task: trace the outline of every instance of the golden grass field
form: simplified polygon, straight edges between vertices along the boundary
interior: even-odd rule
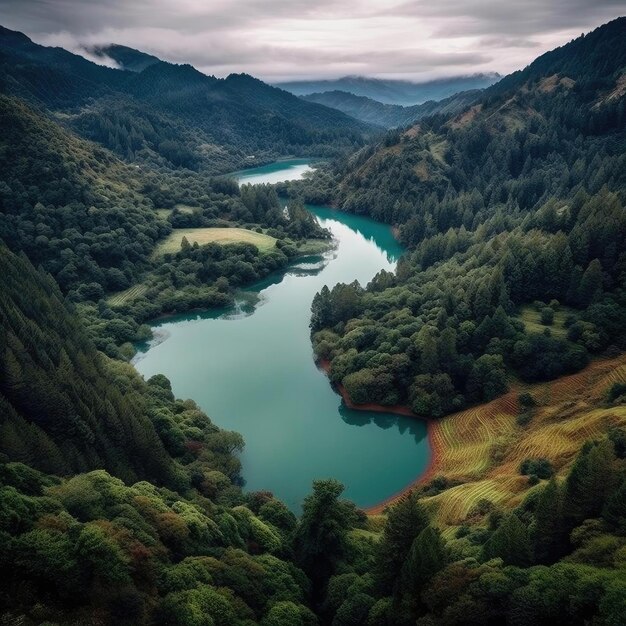
[[[203,245],[211,243],[226,244],[246,242],[253,244],[262,252],[268,252],[275,248],[276,239],[268,235],[241,228],[188,228],[184,229],[176,229],[164,240],[157,245],[154,253],[155,257],[168,253],[177,253],[180,249],[183,237],[186,237],[190,244],[196,243]]]
[[[513,507],[521,503],[531,489],[527,477],[519,474],[520,463],[528,458],[548,458],[559,476],[564,476],[585,441],[603,435],[613,426],[626,427],[626,406],[606,407],[604,400],[611,385],[616,382],[626,382],[626,354],[615,358],[595,361],[580,372],[551,382],[530,385],[517,383],[508,393],[492,401],[429,423],[429,434],[434,461],[424,483],[441,476],[460,484],[423,500],[431,511],[434,521],[447,536],[452,536],[456,527],[462,525],[477,502],[483,498],[505,507]],[[523,390],[531,393],[538,404],[530,422],[524,426],[517,425],[516,418],[519,411],[518,396]],[[372,528],[378,523],[385,508],[402,497],[402,492],[391,500],[367,510]]]
[[[525,476],[519,474],[519,465],[527,458],[548,458],[553,464],[558,475],[564,476],[585,440],[605,434],[611,426],[626,426],[626,406],[604,407],[604,398],[609,387],[616,381],[626,382],[626,355],[617,358],[597,361],[578,373],[547,383],[522,386],[489,403],[468,409],[430,424],[432,444],[437,454],[432,475],[441,476],[464,483],[424,500],[431,510],[438,525],[444,529],[461,525],[474,505],[482,498],[509,507],[518,505],[531,489]],[[521,390],[530,392],[539,404],[530,423],[520,427],[516,422],[518,407],[517,397]]]
[[[120,306],[136,298],[143,296],[149,288],[145,285],[140,283],[125,290],[113,294],[108,297],[108,304],[115,306]]]

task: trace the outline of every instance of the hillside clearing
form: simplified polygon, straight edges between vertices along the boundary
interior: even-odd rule
[[[148,288],[146,285],[140,283],[122,291],[110,295],[107,299],[108,303],[113,306],[120,306],[142,296],[147,292]]]
[[[192,215],[191,214],[201,211],[201,207],[195,207],[182,204],[176,204],[174,209],[168,209],[164,208],[156,209],[154,210],[161,219],[168,219],[171,214],[176,210],[180,213]]]
[[[626,382],[626,355],[613,359],[594,362],[581,372],[551,382],[525,386],[538,403],[530,422],[525,426],[518,425],[516,419],[519,410],[517,399],[519,388],[487,404],[476,407],[431,423],[431,436],[439,451],[434,474],[464,483],[424,500],[432,509],[437,523],[443,528],[463,524],[468,514],[481,497],[506,507],[510,507],[520,503],[532,487],[519,471],[520,464],[527,458],[548,458],[559,475],[564,475],[585,441],[606,433],[611,426],[626,426],[626,406],[604,407],[603,402],[607,389],[616,381]]]
[[[431,511],[435,522],[445,533],[465,523],[479,500],[485,499],[506,509],[520,504],[532,488],[527,477],[520,475],[519,467],[525,459],[548,458],[559,476],[564,476],[585,441],[605,434],[610,427],[626,427],[626,406],[604,406],[607,389],[616,382],[626,382],[626,354],[615,358],[596,361],[580,372],[550,382],[519,386],[491,402],[477,406],[429,423],[429,434],[435,460],[426,480],[439,476],[458,485],[423,499]],[[537,403],[529,423],[523,427],[516,420],[520,410],[517,396],[523,391],[530,393]],[[378,515],[399,496],[368,510],[368,515]]]
[[[163,241],[159,243],[154,252],[154,258],[169,253],[177,253],[180,249],[184,236],[190,244],[198,243],[200,245],[205,245],[211,243],[216,243],[224,245],[238,243],[249,243],[255,245],[261,253],[266,253],[275,248],[276,239],[268,235],[241,228],[188,228],[184,229],[176,229]]]
[[[565,320],[570,310],[564,307],[554,312],[554,319],[552,325],[545,325],[541,323],[541,313],[532,306],[526,306],[521,309],[520,318],[523,323],[527,333],[531,333],[540,334],[544,332],[546,328],[550,329],[551,335],[557,338],[566,338],[567,334],[567,330],[564,325]]]

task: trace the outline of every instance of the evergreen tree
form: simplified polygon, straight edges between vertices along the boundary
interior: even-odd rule
[[[338,499],[345,487],[336,479],[313,481],[313,493],[305,498],[301,519],[294,536],[294,550],[297,563],[309,576],[319,597],[328,580],[336,570],[337,564],[344,555],[346,547],[346,537],[351,521],[350,509]]]
[[[485,545],[484,550],[486,558],[502,558],[506,564],[515,565],[522,567],[527,567],[532,561],[531,550],[531,546],[528,529],[516,514],[509,514],[502,521],[497,529],[490,538]]]
[[[382,595],[390,595],[399,580],[400,573],[410,551],[414,540],[428,525],[428,516],[416,492],[412,491],[390,509],[384,531],[377,547],[375,568],[374,572],[378,588]]]
[[[316,293],[312,301],[310,327],[313,333],[314,332],[328,326],[333,326],[332,304],[330,290],[325,284],[320,291],[321,292]]]
[[[421,594],[430,584],[434,575],[444,567],[446,562],[446,550],[439,531],[429,525],[415,538],[405,562],[402,567],[396,595],[405,621],[410,622],[410,616],[415,620],[421,611],[422,605]]]
[[[594,259],[589,264],[582,276],[577,292],[577,301],[583,306],[587,306],[599,299],[602,293],[602,280],[603,278],[602,267],[598,259]]]
[[[563,534],[562,503],[563,499],[561,490],[554,475],[550,480],[540,491],[535,505],[534,516],[534,523],[532,527],[532,533],[534,548],[534,560],[539,563],[550,563],[557,559],[563,552],[567,542]]]
[[[599,515],[605,502],[607,493],[613,488],[615,480],[615,473],[613,467],[615,457],[612,443],[608,439],[594,445],[588,445],[579,453],[565,482],[564,503],[564,516],[567,527],[571,529],[589,517],[595,517]]]
[[[602,517],[619,535],[626,536],[626,478],[623,478],[618,488],[611,493],[607,500],[602,512]]]

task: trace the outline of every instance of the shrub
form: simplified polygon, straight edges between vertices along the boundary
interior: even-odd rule
[[[551,307],[546,307],[541,310],[541,323],[547,326],[552,325],[554,321],[554,311]]]
[[[555,473],[552,465],[548,459],[542,458],[537,459],[527,459],[522,462],[520,466],[520,472],[522,475],[535,476],[539,479],[548,479]]]
[[[527,392],[524,392],[518,395],[518,400],[521,406],[525,408],[531,408],[537,406],[537,402],[531,394]]]
[[[626,396],[626,383],[616,382],[610,388],[607,394],[607,400],[610,404],[614,402],[623,396]]]

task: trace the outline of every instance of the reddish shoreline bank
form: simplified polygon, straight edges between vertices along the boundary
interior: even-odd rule
[[[422,420],[427,423],[427,433],[431,455],[429,462],[424,472],[412,482],[398,492],[390,496],[379,503],[370,507],[366,507],[362,509],[367,515],[378,515],[384,512],[384,509],[398,501],[419,485],[431,481],[438,468],[438,462],[441,457],[441,449],[440,440],[433,435],[437,424],[435,420],[426,419],[413,413],[407,406],[401,405],[386,406],[372,403],[358,404],[353,403],[347,391],[341,384],[336,384],[336,388],[339,392],[346,406],[350,409],[378,412],[390,413]],[[328,374],[331,363],[326,359],[318,361],[319,368]]]

